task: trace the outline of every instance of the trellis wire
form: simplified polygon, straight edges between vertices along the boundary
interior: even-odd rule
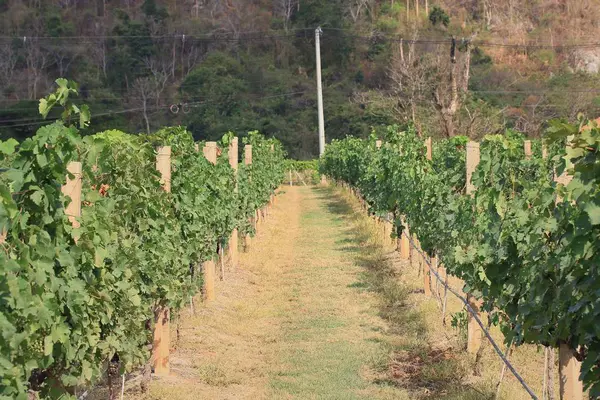
[[[507,367],[533,400],[539,400],[535,394],[505,356],[481,320],[470,306],[468,301],[449,285],[445,283],[445,282],[433,268],[431,264],[425,255],[425,253],[417,247],[411,237],[403,230],[402,233],[408,240],[410,244],[423,258],[430,271],[442,285],[456,297],[465,305],[467,310],[473,317],[484,333],[485,335],[492,345],[495,351]],[[388,216],[383,217],[388,223],[392,223]]]
[[[495,351],[515,377],[531,397],[533,400],[538,400],[538,398],[505,356],[495,341],[491,336],[489,332],[475,312],[471,307],[468,301],[455,290],[444,282],[436,271],[432,267],[430,263],[425,256],[424,252],[417,247],[409,236],[408,236],[404,230],[402,233],[409,241],[411,245],[423,258],[431,273],[433,273],[437,280],[441,283],[465,305],[467,310],[472,316],[481,328],[485,335],[492,345]]]

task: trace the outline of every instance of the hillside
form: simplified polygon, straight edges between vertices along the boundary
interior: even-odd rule
[[[293,158],[313,158],[318,152],[314,65],[314,27],[323,26],[322,49],[326,130],[328,139],[350,135],[366,136],[374,128],[392,123],[414,122],[421,134],[449,136],[460,133],[475,137],[512,127],[537,137],[548,118],[559,117],[574,119],[580,111],[595,116],[600,105],[600,46],[592,44],[600,32],[600,4],[593,1],[538,0],[534,2],[474,0],[417,1],[335,0],[95,0],[0,0],[0,138],[30,136],[41,123],[35,100],[49,92],[56,78],[63,76],[81,83],[81,101],[90,104],[94,120],[90,132],[117,126],[129,131],[148,132],[166,124],[186,124],[197,138],[216,139],[229,130],[242,134],[257,129],[280,138]]]

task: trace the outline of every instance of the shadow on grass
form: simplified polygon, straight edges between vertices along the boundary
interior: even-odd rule
[[[413,290],[402,283],[400,277],[401,273],[393,266],[382,245],[375,237],[372,221],[359,210],[356,203],[347,195],[332,187],[313,187],[313,191],[324,203],[327,211],[344,221],[349,227],[343,231],[343,238],[338,241],[339,250],[350,253],[356,263],[364,269],[359,281],[348,286],[360,290],[367,290],[375,293],[379,302],[379,316],[388,322],[389,328],[380,342],[389,349],[390,356],[372,367],[378,375],[372,380],[376,383],[387,386],[391,385],[410,389],[414,394],[414,399],[493,399],[493,391],[485,393],[462,383],[468,374],[468,366],[454,348],[440,349],[433,348],[428,341],[428,330],[423,316],[409,301],[409,296]],[[403,340],[393,340],[393,336],[401,337]]]

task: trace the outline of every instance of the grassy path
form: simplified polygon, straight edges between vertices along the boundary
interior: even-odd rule
[[[179,323],[172,325],[172,338],[179,337],[171,354],[171,376],[152,379],[148,392],[129,391],[124,398],[137,400],[246,399],[416,399],[477,400],[494,398],[501,363],[488,345],[483,354],[481,375],[474,375],[474,357],[464,351],[464,332],[450,327],[451,315],[461,311],[461,303],[452,297],[448,298],[448,314],[446,327],[442,323],[439,305],[434,298],[423,294],[423,276],[405,260],[400,260],[391,243],[369,217],[359,210],[358,203],[346,192],[335,188],[285,187],[267,222],[259,225],[259,234],[253,239],[250,252],[241,254],[241,268],[226,272],[225,280],[217,285],[217,300],[208,304],[198,301],[194,315],[189,311],[182,311]],[[536,346],[521,346],[511,354],[514,365],[537,393],[541,393],[542,359]],[[500,390],[500,399],[525,400],[529,397],[512,376],[508,373]],[[500,333],[495,328],[492,333],[501,342]],[[455,287],[461,286],[451,278],[450,283]]]
[[[374,294],[362,289],[361,277],[364,270],[357,261],[363,250],[356,242],[356,225],[350,217],[351,210],[346,203],[332,196],[328,189],[302,187],[285,189],[286,193],[280,196],[269,220],[260,227],[259,235],[253,240],[250,253],[241,255],[241,269],[228,273],[218,288],[218,300],[211,304],[203,305],[192,317],[189,312],[182,312],[179,343],[171,358],[172,372],[170,377],[154,380],[144,398],[163,399],[397,399],[411,398],[404,389],[376,382],[376,366],[387,365],[389,354],[386,322],[378,316],[379,306]]]

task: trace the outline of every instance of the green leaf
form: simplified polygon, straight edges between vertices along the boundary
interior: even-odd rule
[[[14,153],[15,149],[18,144],[18,141],[12,138],[9,139],[5,141],[0,141],[0,153],[4,154],[5,155],[11,155]]]
[[[588,201],[590,202],[586,202],[583,206],[584,211],[588,214],[590,221],[592,225],[600,225],[600,205],[596,204],[594,201]]]

